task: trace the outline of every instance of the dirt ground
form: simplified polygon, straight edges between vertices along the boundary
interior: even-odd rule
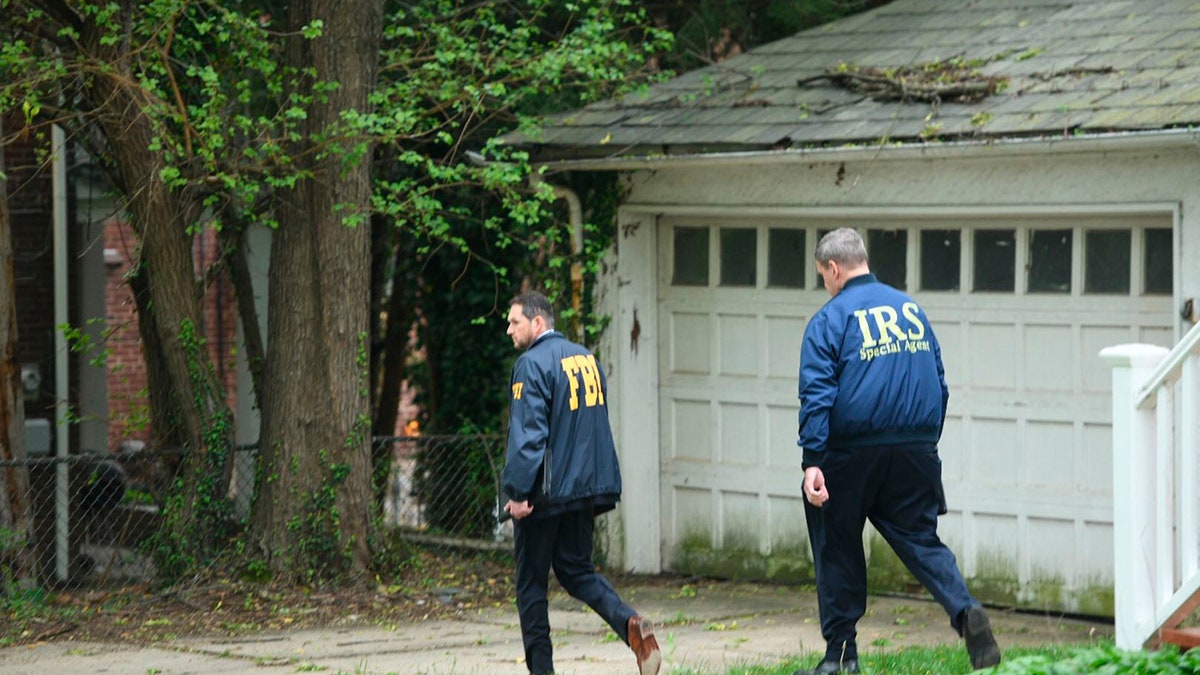
[[[13,675],[44,675],[49,672],[125,673],[220,673],[230,675],[281,675],[303,671],[351,672],[366,675],[525,675],[509,562],[486,558],[450,560],[439,555],[404,568],[388,583],[350,590],[283,588],[224,579],[197,580],[166,591],[131,587],[118,592],[81,591],[58,594],[32,612],[16,607],[0,615],[0,672]],[[609,576],[625,601],[656,624],[667,672],[723,673],[738,668],[808,661],[824,651],[815,593],[811,587],[770,585],[680,576]],[[553,585],[549,599],[556,668],[565,675],[609,675],[630,670],[631,654],[600,617]],[[871,596],[867,613],[857,626],[860,652],[889,652],[909,647],[962,646],[941,607],[926,598]],[[1057,615],[990,609],[993,629],[1003,652],[1019,646],[1075,646],[1112,638],[1112,623]]]
[[[140,585],[113,591],[69,591],[52,595],[48,606],[34,612],[20,606],[10,609],[0,632],[0,647],[58,641],[155,644],[183,638],[229,638],[290,631],[361,626],[391,627],[425,621],[477,617],[482,613],[515,615],[510,562],[485,556],[449,559],[430,557],[400,572],[393,583],[335,589],[282,587],[225,579],[200,580],[163,591]],[[667,625],[694,622],[697,597],[712,601],[735,597],[766,615],[794,605],[805,623],[818,623],[812,589],[669,575],[609,577],[633,605],[640,598],[654,602],[660,614],[657,620]],[[943,644],[954,637],[939,606],[913,597],[871,598],[869,613],[860,627],[860,643],[881,647]],[[1083,642],[1112,637],[1112,623],[1052,615],[992,609],[998,636],[1008,646],[1045,644],[1050,635],[1055,642]],[[565,609],[578,604],[559,589],[552,588],[552,605]],[[707,630],[720,632],[720,621]],[[754,619],[745,615],[743,624]]]
[[[216,574],[161,590],[144,583],[104,589],[66,590],[49,595],[43,607],[19,604],[9,609],[0,632],[0,646],[55,640],[156,642],[186,635],[194,636],[245,635],[257,632],[332,627],[349,620],[385,625],[435,618],[453,618],[456,614],[509,603],[513,593],[508,564],[490,556],[447,556],[443,558],[424,552],[387,582],[325,589],[243,581]]]

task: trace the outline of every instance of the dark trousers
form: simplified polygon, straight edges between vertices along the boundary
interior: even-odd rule
[[[527,666],[535,675],[554,672],[547,598],[549,572],[552,567],[559,583],[571,596],[585,603],[610,625],[619,637],[628,644],[628,621],[636,613],[623,602],[609,582],[597,572],[592,561],[594,522],[593,510],[589,507],[534,520],[526,519],[515,522],[514,529],[517,603]]]
[[[867,574],[862,535],[865,521],[869,519],[913,575],[947,611],[953,628],[961,633],[958,619],[962,611],[975,603],[957,566],[955,556],[937,536],[937,517],[944,507],[940,460],[935,443],[920,443],[828,450],[821,464],[830,498],[820,509],[805,503],[809,536],[814,558],[822,632],[827,644],[826,659],[856,658],[856,623],[866,612]]]

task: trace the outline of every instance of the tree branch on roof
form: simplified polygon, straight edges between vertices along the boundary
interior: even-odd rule
[[[976,102],[1001,91],[1008,85],[1008,78],[984,75],[969,63],[956,58],[942,62],[934,62],[899,68],[872,68],[843,63],[834,68],[826,69],[822,74],[799,80],[797,84],[802,87],[817,81],[827,80],[846,89],[864,94],[877,101],[892,101],[941,103],[950,101],[963,102]]]

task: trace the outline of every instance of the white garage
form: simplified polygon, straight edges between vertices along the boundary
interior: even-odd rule
[[[884,280],[913,294],[929,313],[943,349],[952,401],[941,450],[951,510],[940,528],[977,588],[1009,601],[1033,600],[1060,605],[1089,586],[1110,584],[1111,552],[1110,371],[1096,356],[1102,346],[1132,341],[1173,344],[1173,213],[1048,212],[1040,215],[932,211],[898,216],[863,211],[815,218],[800,210],[760,209],[762,216],[747,218],[743,208],[721,216],[695,209],[669,209],[658,227],[659,423],[664,567],[675,570],[786,579],[808,576],[796,430],[798,351],[806,319],[828,299],[812,264],[812,250],[823,231],[840,226],[858,227],[868,242],[874,271]]]
[[[801,497],[800,449],[796,447],[798,349],[806,320],[825,300],[811,255],[821,232],[847,225],[863,232],[876,276],[905,290],[926,308],[942,347],[952,395],[941,448],[949,509],[940,526],[976,596],[1001,604],[1111,615],[1113,611],[1113,472],[1111,372],[1097,355],[1104,346],[1135,342],[1173,346],[1196,319],[1194,300],[1200,293],[1200,235],[1200,114],[1200,7],[1179,0],[1121,2],[1121,12],[1096,12],[1093,3],[1033,1],[1016,5],[896,0],[888,5],[754,50],[619,100],[602,102],[552,121],[538,137],[515,137],[549,171],[616,171],[624,182],[614,249],[596,296],[613,320],[601,343],[626,486],[622,506],[614,515],[612,551],[630,571],[672,570],[769,579],[811,579]],[[873,586],[908,590],[914,583],[879,539],[868,532]],[[858,89],[857,73],[897,85],[896,97]],[[951,98],[944,77],[957,87],[996,85],[977,98]]]
[[[620,526],[623,561],[628,568],[785,580],[812,578],[802,507],[800,449],[796,446],[798,350],[806,319],[828,299],[811,260],[819,234],[836,227],[851,226],[863,232],[876,275],[908,292],[927,309],[943,351],[952,398],[941,447],[950,511],[940,526],[975,594],[994,603],[1100,614],[1112,613],[1112,509],[1111,372],[1097,354],[1106,345],[1135,342],[1171,346],[1190,324],[1177,310],[1200,286],[1183,252],[1200,246],[1200,225],[1184,218],[1187,203],[1200,204],[1200,158],[1190,147],[1142,147],[1111,150],[1112,169],[1080,171],[1091,149],[1030,142],[1000,153],[984,147],[898,150],[885,160],[861,150],[822,151],[795,157],[630,170],[630,196],[622,208],[614,269],[602,293],[615,319],[603,347],[626,481]],[[872,584],[877,589],[912,590],[915,583],[878,537],[868,532]],[[1058,187],[1048,202],[1033,204],[1018,200],[1049,183]],[[839,172],[857,179],[853,188],[835,186]]]

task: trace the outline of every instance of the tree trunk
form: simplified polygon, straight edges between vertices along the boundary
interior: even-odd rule
[[[127,276],[139,319],[138,326],[143,358],[147,372],[147,387],[152,394],[150,402],[151,427],[152,437],[151,446],[154,451],[182,448],[188,443],[180,422],[183,414],[178,407],[181,403],[173,394],[159,399],[156,392],[168,392],[172,390],[170,375],[167,369],[167,358],[160,335],[154,320],[154,305],[151,295],[151,274],[148,265],[136,260]],[[168,475],[172,477],[177,475],[175,471],[183,459],[177,454],[169,459]]]
[[[397,228],[383,218],[374,217],[371,224],[371,262],[369,319],[372,341],[370,356],[372,425],[372,435],[380,436],[380,410],[383,394],[382,386],[383,376],[381,369],[387,350],[385,339],[388,317],[387,307],[394,294],[389,294],[392,275],[390,267],[395,257]]]
[[[236,304],[244,338],[245,356],[251,378],[254,409],[261,409],[261,392],[263,385],[263,364],[265,356],[265,348],[260,330],[259,317],[256,306],[251,272],[245,252],[246,231],[244,225],[239,224],[235,227],[225,227],[220,234],[223,244],[230,250],[228,272],[234,291]]]
[[[280,227],[273,241],[270,267],[267,354],[265,362],[258,492],[251,519],[250,543],[278,574],[298,576],[312,571],[328,579],[354,577],[366,570],[369,559],[367,541],[371,499],[369,389],[368,385],[370,237],[370,150],[354,159],[348,157],[357,138],[343,140],[334,132],[323,148],[294,147],[301,169],[312,173],[280,198]],[[287,63],[301,71],[312,67],[321,83],[338,83],[325,99],[316,96],[304,123],[303,138],[320,138],[339,125],[342,111],[368,109],[367,95],[374,83],[382,25],[382,0],[349,0],[333,3],[305,0],[289,3]],[[303,39],[301,28],[321,20],[324,34],[315,39]]]
[[[152,150],[158,131],[139,105],[140,99],[128,87],[132,80],[116,75],[97,79],[88,93],[100,114],[99,125],[110,142],[115,173],[126,198],[125,207],[141,243],[137,287],[139,323],[149,375],[151,414],[159,444],[181,442],[185,453],[166,505],[165,528],[155,552],[159,571],[169,579],[206,564],[224,543],[229,468],[233,447],[233,420],[200,331],[202,323],[189,228],[199,221],[201,206],[198,199],[173,190],[159,177],[165,165],[162,153]]]
[[[8,209],[8,183],[5,177],[4,146],[0,142],[0,391],[0,461],[19,462],[27,459],[24,425],[24,414],[19,365],[16,361],[17,349],[17,325],[12,232]],[[27,466],[6,466],[0,473],[0,584],[33,577],[31,550],[26,545],[32,534],[29,500],[29,471]],[[0,111],[0,139],[4,138],[3,111]],[[10,590],[0,585],[0,598]]]
[[[372,424],[373,436],[388,437],[394,435],[405,376],[404,365],[409,352],[410,332],[414,320],[413,303],[406,301],[412,291],[407,287],[408,275],[404,268],[403,247],[396,245],[394,271],[391,277],[391,293],[387,300],[387,308],[379,357],[374,365],[378,370],[378,389]],[[372,465],[375,478],[374,487],[376,501],[381,504],[387,495],[387,485],[391,464],[395,455],[395,445],[389,442],[372,445]]]
[[[413,316],[410,303],[405,301],[411,291],[406,287],[409,277],[401,267],[404,263],[399,246],[395,254],[396,266],[391,279],[391,292],[387,299],[386,319],[384,325],[378,366],[381,370],[378,400],[374,413],[373,434],[380,436],[391,436],[395,431],[404,377],[404,364],[408,354]]]

